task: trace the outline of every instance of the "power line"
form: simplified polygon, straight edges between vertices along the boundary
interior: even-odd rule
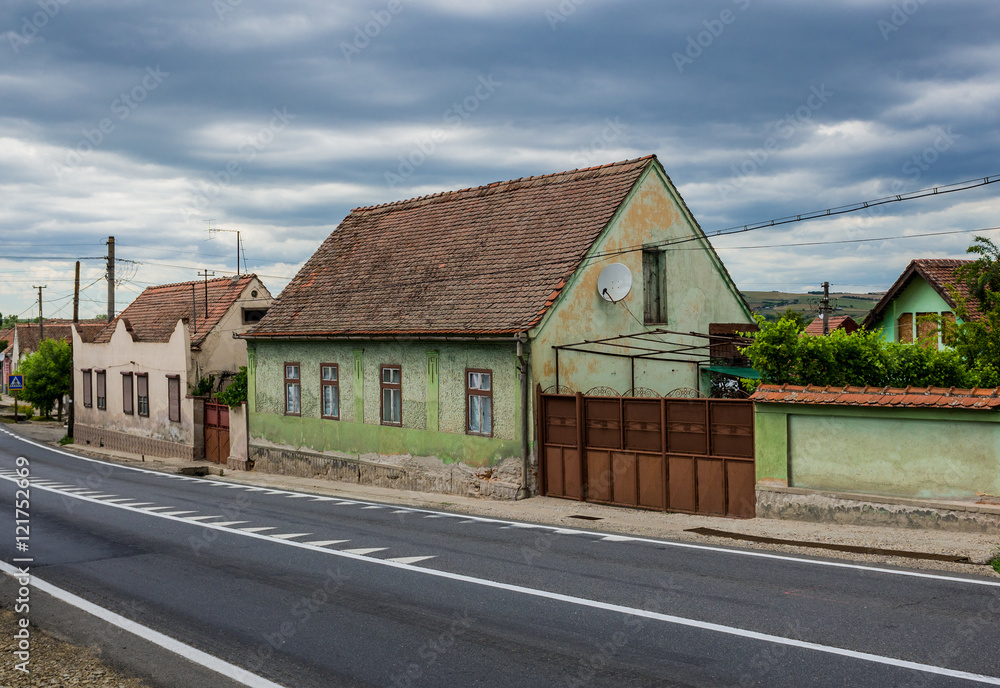
[[[786,247],[794,247],[839,244],[861,243],[879,241],[884,241],[956,234],[974,233],[1000,230],[1000,226],[967,230],[953,230],[906,235],[899,235],[883,237],[824,241],[745,246],[735,246],[723,247],[715,246],[716,250],[755,249]],[[699,247],[691,247],[689,248],[676,248],[670,250],[703,250]]]

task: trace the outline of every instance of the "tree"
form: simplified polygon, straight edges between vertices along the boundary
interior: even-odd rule
[[[62,397],[70,392],[72,373],[72,351],[68,342],[48,339],[42,342],[38,351],[26,357],[19,367],[18,372],[24,376],[24,389],[21,396],[47,417],[51,417],[52,406],[59,402],[59,419],[62,419]]]
[[[2,321],[2,325],[0,325],[0,328],[5,329],[9,329],[13,327],[13,325],[19,322],[19,317],[16,315],[9,315],[3,317]]]

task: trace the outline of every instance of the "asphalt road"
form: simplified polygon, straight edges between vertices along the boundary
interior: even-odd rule
[[[30,572],[38,579],[223,662],[223,673],[248,685],[335,686],[965,686],[1000,683],[1000,580],[870,567],[852,563],[553,528],[148,472],[99,462],[19,440],[4,430],[0,436],[0,554],[5,562],[30,556]],[[15,551],[15,495],[17,457],[26,457],[31,478],[29,551]],[[155,679],[170,686],[170,672],[159,666]]]

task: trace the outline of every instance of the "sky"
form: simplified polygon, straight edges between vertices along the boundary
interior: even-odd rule
[[[244,248],[239,267],[257,273],[275,296],[352,208],[656,154],[706,233],[1000,174],[1000,43],[1000,4],[992,0],[799,0],[377,0],[373,2],[226,0],[4,0],[0,14],[0,313],[33,317],[41,284],[45,317],[71,317],[74,261],[81,260],[81,318],[106,313],[105,242],[116,237],[117,312],[149,285],[235,274],[238,232]],[[884,291],[914,257],[962,257],[977,231],[1000,226],[998,184],[712,239],[740,290],[810,291],[829,280],[832,291]]]

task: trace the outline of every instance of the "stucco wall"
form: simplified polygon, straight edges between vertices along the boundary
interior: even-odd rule
[[[558,300],[533,333],[531,352],[537,380],[545,388],[555,384],[556,362],[552,346],[644,331],[658,327],[642,325],[645,299],[641,251],[635,250],[588,262],[571,279]],[[658,326],[673,331],[708,333],[709,323],[752,323],[752,317],[704,239],[679,245],[685,250],[667,251],[665,262],[667,323]],[[702,233],[684,210],[678,193],[653,165],[592,249],[590,254],[603,254]],[[632,387],[630,360],[575,352],[559,353],[559,384],[584,393],[594,386],[608,386],[622,394]],[[635,362],[635,386],[650,388],[663,395],[679,387],[699,388],[699,378],[695,362]],[[634,277],[630,293],[619,303],[606,302],[598,293],[597,280],[603,268],[615,261],[626,265]],[[666,342],[705,345],[708,340],[672,335],[663,337]],[[688,358],[681,354],[672,358]]]
[[[757,404],[756,438],[758,483],[765,485],[786,483],[791,487],[918,498],[959,499],[974,498],[978,492],[1000,496],[1000,416],[989,411],[859,408],[824,406]]]
[[[192,353],[193,365],[189,382],[192,387],[197,384],[199,378],[212,373],[218,377],[222,371],[234,373],[247,364],[246,347],[245,340],[233,338],[233,334],[247,331],[253,324],[243,324],[242,317],[243,308],[268,308],[273,300],[267,289],[256,279],[251,279],[234,304],[205,339],[199,350]],[[254,291],[258,292],[256,298],[252,295]]]
[[[917,313],[936,313],[938,314],[954,311],[941,296],[926,281],[916,276],[907,287],[888,305],[881,320],[874,323],[872,330],[881,329],[883,339],[892,342],[899,340],[897,329],[898,318],[905,313],[913,313],[915,318]]]
[[[303,342],[259,341],[252,344],[250,439],[317,451],[435,456],[445,461],[460,461],[473,465],[486,465],[520,454],[519,413],[519,394],[514,343],[477,342]],[[466,435],[465,369],[490,369],[493,374],[493,438]],[[380,365],[400,365],[402,369],[402,428],[381,425],[380,397]],[[326,363],[338,364],[341,420],[321,419],[320,365]],[[299,363],[301,374],[301,416],[285,416],[284,363]],[[358,377],[355,363],[360,356],[362,374]]]
[[[178,323],[169,341],[165,343],[138,343],[133,341],[123,322],[119,321],[110,341],[104,344],[82,342],[77,332],[73,332],[74,371],[76,396],[75,420],[81,424],[159,440],[187,445],[198,445],[197,422],[194,399],[188,398],[184,383],[187,378],[189,341],[186,325],[182,322]],[[139,416],[135,401],[137,388],[134,374],[132,394],[134,414],[124,414],[122,372],[148,373],[149,417]],[[169,421],[167,375],[180,375],[180,422]],[[106,410],[97,408],[97,377],[95,372],[104,368],[106,375]],[[82,369],[93,369],[92,378],[91,408],[84,406]]]

